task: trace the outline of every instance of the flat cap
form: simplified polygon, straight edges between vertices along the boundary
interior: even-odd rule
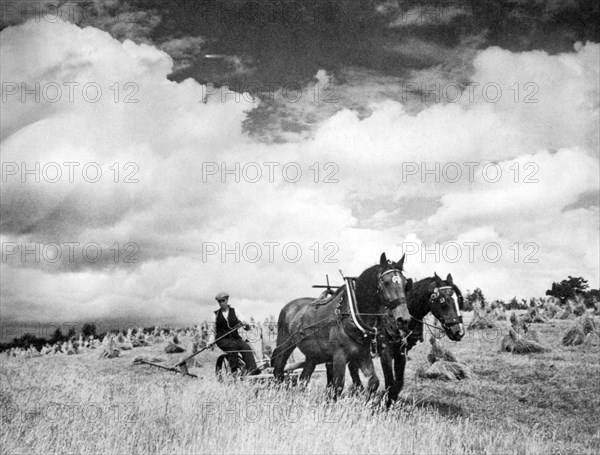
[[[229,297],[229,294],[226,292],[219,292],[215,297],[216,300],[220,300],[225,299]]]

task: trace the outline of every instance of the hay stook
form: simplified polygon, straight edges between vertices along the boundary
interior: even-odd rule
[[[467,379],[473,374],[467,365],[457,361],[455,356],[449,351],[440,346],[435,338],[431,336],[430,341],[432,345],[431,350],[427,357],[429,364],[419,366],[416,371],[416,377],[426,379],[449,381]]]

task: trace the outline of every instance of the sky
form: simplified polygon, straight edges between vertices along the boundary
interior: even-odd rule
[[[277,314],[282,306],[294,298],[319,294],[312,284],[341,283],[340,272],[353,276],[379,261],[382,252],[395,261],[406,253],[405,275],[417,279],[450,273],[463,291],[481,288],[488,299],[541,297],[554,281],[582,275],[594,289],[599,287],[599,86],[600,35],[597,2],[516,1],[505,7],[500,2],[306,1],[114,2],[2,2],[0,45],[2,95],[0,128],[2,173],[0,236],[2,244],[0,311],[3,321],[66,321],[122,318],[190,324],[211,317],[216,292],[228,290],[233,305],[258,319]]]

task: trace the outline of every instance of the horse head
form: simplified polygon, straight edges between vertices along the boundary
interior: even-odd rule
[[[406,279],[402,272],[405,255],[403,255],[399,262],[395,263],[387,260],[385,253],[382,253],[377,273],[377,293],[382,304],[392,310],[393,315],[395,319],[401,322],[409,322],[411,317],[408,310],[406,293],[412,288],[412,279]]]
[[[463,298],[461,292],[453,282],[451,274],[447,275],[446,280],[442,280],[435,272],[434,278],[428,285],[427,289],[430,294],[429,301],[430,307],[433,314],[440,322],[448,337],[454,341],[460,341],[465,334],[463,324],[462,315],[460,310],[463,305]]]

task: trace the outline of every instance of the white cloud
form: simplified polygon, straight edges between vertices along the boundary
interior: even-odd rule
[[[29,23],[2,31],[2,80],[16,83],[95,82],[104,89],[100,102],[68,101],[65,94],[59,103],[22,103],[16,94],[2,104],[2,150],[4,162],[97,161],[109,177],[94,185],[79,178],[73,183],[23,182],[11,175],[2,190],[3,242],[98,242],[107,255],[96,266],[80,258],[75,262],[22,264],[17,254],[2,264],[2,316],[35,319],[101,317],[127,313],[187,321],[208,316],[217,290],[227,289],[250,315],[276,314],[285,302],[313,291],[309,286],[329,273],[336,282],[338,267],[351,276],[377,261],[382,250],[396,261],[402,254],[403,242],[500,242],[505,249],[515,242],[537,242],[541,261],[534,266],[512,260],[508,249],[499,262],[449,262],[409,258],[407,273],[414,277],[451,273],[463,288],[481,287],[490,297],[541,295],[552,280],[560,280],[568,274],[582,275],[598,286],[598,208],[560,211],[584,193],[598,190],[598,162],[592,122],[598,113],[598,92],[593,90],[591,65],[599,46],[589,43],[570,54],[513,53],[494,48],[482,51],[474,62],[474,80],[491,80],[510,87],[510,82],[536,80],[540,85],[540,102],[526,106],[505,101],[493,104],[482,100],[429,106],[412,116],[398,101],[373,102],[371,116],[364,118],[346,108],[319,124],[312,138],[293,143],[268,145],[255,142],[242,133],[242,123],[255,103],[205,99],[206,89],[191,79],[177,84],[166,79],[173,61],[163,52],[150,46],[116,41],[104,32],[63,23]],[[457,183],[421,183],[419,175],[402,182],[403,163],[486,161],[499,160],[508,178],[490,184],[477,172],[473,184],[465,177]],[[202,179],[202,163],[258,163],[264,175],[259,183],[221,183],[219,174]],[[257,242],[265,259],[270,252],[264,242],[278,242],[273,262],[264,259],[256,263],[229,255],[223,264],[220,253],[202,257],[208,243],[220,246]],[[395,203],[416,198],[441,202],[435,213],[420,217],[403,218]],[[299,183],[285,182],[279,165],[270,184],[264,162],[298,162],[304,173]],[[137,264],[114,263],[109,247],[115,243],[136,242],[140,247]],[[374,198],[391,202],[373,214],[373,224],[353,214],[354,203]],[[508,166],[519,164],[523,179],[527,161],[539,165],[539,184],[514,183]],[[114,102],[111,84],[120,84],[119,102],[128,93],[123,84],[135,83],[137,103]],[[282,246],[292,241],[301,246],[302,257],[296,264],[282,256]],[[136,162],[138,183],[123,183],[126,162]],[[120,162],[120,183],[114,183],[110,164]],[[322,183],[337,165],[336,183]],[[319,184],[309,166],[317,162]],[[324,263],[327,253],[340,262]]]

